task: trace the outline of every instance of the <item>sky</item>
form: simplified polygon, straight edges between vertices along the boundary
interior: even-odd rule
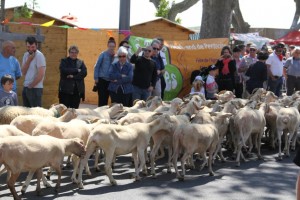
[[[38,4],[36,10],[57,18],[61,18],[62,16],[70,14],[76,16],[78,19],[77,25],[84,28],[118,28],[119,24],[119,4],[120,0],[37,0]],[[240,0],[240,7],[245,21],[249,23],[254,28],[290,28],[295,12],[295,5],[294,0]],[[155,6],[147,0],[131,0],[131,9],[130,24],[133,25],[141,23],[155,19]],[[199,0],[199,2],[189,9],[184,12],[176,16],[182,19],[181,25],[187,27],[196,27],[201,25],[202,7],[202,1]],[[22,5],[30,0],[6,0],[6,7],[12,7]],[[180,2],[183,0],[176,0],[176,2]]]

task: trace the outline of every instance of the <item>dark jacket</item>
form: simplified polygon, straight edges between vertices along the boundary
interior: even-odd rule
[[[235,78],[236,64],[235,60],[231,60],[228,64],[229,72],[230,73],[225,75],[221,73],[224,66],[223,61],[219,59],[215,65],[215,66],[219,68],[219,74],[216,79],[217,82],[219,87],[219,91],[226,90],[228,90],[233,91],[235,84]]]
[[[117,93],[118,88],[121,87],[123,91],[124,94],[128,94],[133,92],[132,80],[133,78],[133,67],[131,63],[127,62],[123,65],[122,70],[121,67],[120,62],[116,62],[112,64],[109,71],[109,77],[111,81],[116,80],[118,81],[116,82],[110,82],[109,85],[108,90],[113,92]],[[122,77],[122,75],[127,75],[124,77]]]
[[[85,88],[84,79],[87,75],[87,69],[83,61],[79,59],[73,60],[69,57],[61,59],[60,68],[60,77],[59,88],[59,92],[67,94],[74,95],[77,93],[82,99],[84,102],[85,96]],[[73,78],[67,78],[68,75],[73,75]],[[78,69],[80,69],[80,73],[79,71]]]
[[[249,77],[250,78],[246,83],[246,87],[247,91],[251,94],[255,88],[262,88],[263,86],[263,82],[267,80],[267,66],[264,62],[258,61],[257,62],[249,66],[249,68],[246,73],[245,75]]]
[[[132,84],[142,89],[147,89],[151,86],[155,87],[157,79],[157,75],[156,64],[152,59],[146,59],[145,57],[141,56],[136,56],[135,54],[131,57],[130,62],[135,64],[135,66]]]

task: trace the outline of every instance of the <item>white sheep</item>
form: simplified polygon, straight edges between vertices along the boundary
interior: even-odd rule
[[[292,142],[292,149],[295,150],[295,145],[297,133],[297,130],[300,124],[300,115],[298,109],[298,107],[300,103],[300,101],[296,102],[293,107],[285,108],[281,108],[279,109],[276,121],[277,131],[278,144],[279,148],[279,152],[278,156],[280,161],[282,159],[281,150],[281,137],[282,133],[285,134],[285,145],[284,149],[286,156],[290,156],[289,152],[290,142]]]
[[[4,164],[6,168],[10,171],[11,175],[7,183],[8,187],[13,195],[14,199],[18,200],[22,199],[17,195],[14,185],[17,179],[21,172],[32,171],[36,171],[37,175],[37,186],[36,190],[39,195],[41,191],[40,184],[40,179],[42,175],[42,167],[49,165],[56,170],[58,177],[57,183],[55,188],[57,192],[60,186],[61,178],[61,172],[60,165],[64,156],[65,152],[71,152],[78,156],[84,155],[84,148],[79,139],[58,139],[53,137],[47,136],[32,137],[24,136],[8,136],[0,140],[0,163]],[[14,155],[13,157],[10,155]]]
[[[41,107],[37,107],[29,108],[21,106],[5,106],[1,108],[0,109],[0,124],[10,124],[12,120],[16,117],[20,115],[36,115],[47,116],[60,117],[63,110],[67,109],[65,108],[67,107],[62,104],[54,104],[56,105],[52,105],[49,109],[46,109]]]
[[[151,122],[147,123],[138,123],[130,124],[126,126],[116,125],[100,125],[94,128],[90,134],[86,148],[86,154],[83,160],[81,161],[78,179],[79,188],[83,188],[82,179],[82,174],[83,168],[86,164],[90,156],[98,146],[104,151],[106,157],[105,160],[105,169],[106,173],[109,178],[111,184],[116,186],[116,182],[112,175],[111,164],[113,160],[115,155],[122,155],[126,154],[131,153],[134,159],[135,167],[135,174],[136,180],[140,179],[139,173],[142,168],[145,170],[145,161],[144,152],[147,146],[152,135],[159,130],[171,130],[170,119],[168,115],[164,114],[164,115],[159,116]]]
[[[254,108],[257,103],[256,101],[251,101],[250,103],[243,108],[239,109],[235,116],[234,117],[234,133],[233,137],[235,138],[235,143],[237,147],[237,159],[236,157],[237,166],[240,166],[240,157],[241,155],[244,160],[244,157],[241,151],[242,147],[242,146],[246,146],[246,141],[251,138],[250,136],[252,135],[256,137],[255,142],[257,149],[257,153],[258,159],[262,159],[261,152],[260,153],[261,143],[261,139],[264,132],[264,129],[266,125],[266,121],[264,116],[268,109],[268,105],[264,103],[260,106],[259,110],[254,109]],[[252,141],[250,146],[249,151],[250,152],[252,148]]]
[[[209,151],[209,156],[208,163],[209,171],[210,175],[214,175],[212,168],[212,157],[217,147],[218,142],[219,138],[217,129],[214,124],[185,124],[187,125],[182,125],[177,128],[174,133],[173,138],[173,151],[174,149],[173,158],[173,163],[176,173],[178,179],[183,181],[185,174],[185,163],[189,157],[190,157],[196,152],[200,154],[204,158],[204,162],[201,168],[203,168],[206,163],[206,152]],[[178,157],[181,152],[183,153],[183,157],[182,155],[181,160],[182,175],[180,175],[178,170],[177,163]]]
[[[58,118],[50,116],[46,116],[34,115],[20,115],[15,118],[15,120],[14,118],[10,124],[16,127],[26,133],[31,135],[34,128],[41,122],[45,120],[48,122],[50,121],[57,122],[68,122],[73,119],[77,117],[77,115],[75,109],[71,108],[68,108],[61,112],[62,116],[58,117]]]

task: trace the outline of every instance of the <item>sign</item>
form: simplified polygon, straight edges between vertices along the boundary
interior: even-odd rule
[[[222,47],[228,44],[228,38],[215,38],[211,39],[208,39],[180,41],[165,41],[165,45],[161,51],[162,51],[165,56],[165,69],[166,71],[164,75],[166,83],[166,87],[165,91],[164,100],[171,100],[176,97],[182,97],[189,93],[191,88],[190,82],[190,78],[192,71],[200,69],[202,67],[210,65],[215,63],[220,56],[220,54]],[[131,53],[136,52],[139,47],[145,47],[151,45],[152,39],[142,38],[143,37],[130,36],[129,41],[130,49]]]

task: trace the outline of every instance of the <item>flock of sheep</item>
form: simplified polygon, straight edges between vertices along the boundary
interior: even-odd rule
[[[151,97],[146,102],[141,100],[135,102],[134,107],[124,107],[120,104],[114,104],[93,109],[70,109],[61,104],[54,105],[49,109],[39,108],[28,108],[20,106],[7,106],[0,109],[0,174],[7,173],[7,185],[15,199],[21,199],[16,192],[14,185],[21,172],[29,172],[21,190],[24,194],[35,172],[37,179],[36,189],[38,196],[41,191],[40,182],[42,181],[45,187],[51,187],[43,173],[43,167],[51,166],[46,176],[51,176],[52,169],[56,171],[58,178],[55,190],[59,190],[62,172],[61,168],[64,157],[68,155],[68,161],[73,163],[72,182],[77,183],[79,188],[83,189],[82,176],[84,168],[86,174],[92,175],[87,162],[90,156],[95,153],[95,162],[94,167],[99,170],[98,160],[99,152],[103,151],[105,155],[105,171],[112,185],[118,184],[112,175],[112,167],[117,156],[132,153],[135,169],[134,179],[140,180],[140,171],[147,175],[146,161],[150,159],[151,175],[155,177],[155,160],[164,157],[164,148],[168,148],[168,173],[174,166],[177,179],[184,180],[186,166],[194,169],[193,154],[197,153],[203,161],[201,168],[208,166],[210,176],[214,175],[212,164],[216,158],[225,161],[222,151],[222,144],[232,148],[236,157],[237,166],[240,166],[240,158],[245,159],[242,149],[245,146],[249,154],[255,146],[257,153],[258,159],[263,159],[260,149],[263,135],[272,148],[278,147],[278,158],[282,160],[281,140],[284,135],[285,146],[283,152],[289,157],[289,149],[295,149],[297,132],[300,122],[300,92],[279,99],[271,92],[259,87],[249,99],[238,99],[229,91],[224,91],[218,94],[218,100],[207,100],[201,95],[190,95],[183,98],[176,98],[169,102],[163,102],[160,97]],[[181,162],[181,174],[177,168],[179,158]],[[149,159],[147,149],[150,144],[150,149]]]

